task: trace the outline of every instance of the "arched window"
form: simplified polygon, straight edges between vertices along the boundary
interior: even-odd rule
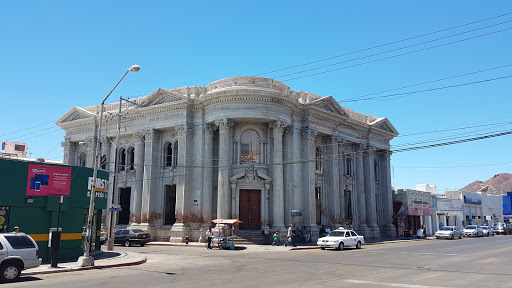
[[[80,153],[79,157],[79,161],[78,165],[82,167],[86,167],[86,154],[87,153],[83,152],[81,153]]]
[[[126,152],[125,148],[120,148],[118,154],[119,152],[119,171],[125,171],[126,161]]]
[[[245,130],[242,134],[241,138],[240,155],[240,163],[259,163],[260,158],[259,143],[259,137],[258,133],[254,130]]]
[[[107,168],[107,157],[108,156],[105,155],[101,156],[101,169],[102,169],[106,170]]]
[[[345,168],[345,175],[350,177],[351,175],[352,177],[352,158],[349,158],[348,154],[344,160]]]
[[[173,143],[170,143],[170,142],[166,144],[164,148],[165,149],[164,153],[165,157],[164,162],[165,160],[165,166],[168,167],[172,167],[173,165]]]
[[[134,170],[134,147],[130,147],[128,148],[127,157],[127,170]]]
[[[322,170],[322,152],[320,148],[318,147],[316,148],[315,159],[315,168],[317,172],[321,172]]]

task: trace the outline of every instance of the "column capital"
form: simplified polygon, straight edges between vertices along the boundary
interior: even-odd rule
[[[311,140],[315,140],[316,137],[318,133],[317,131],[309,128],[306,128],[301,131],[301,135],[303,139]]]
[[[160,134],[157,130],[153,129],[149,129],[144,132],[144,137],[145,141],[156,141],[160,139]]]
[[[133,135],[137,141],[144,141],[145,133],[146,135],[145,131],[138,131],[133,134]]]
[[[193,135],[193,131],[192,126],[191,126],[187,124],[181,124],[183,125],[179,125],[175,128],[177,128],[177,133],[178,137],[188,136],[192,136]]]
[[[330,135],[326,137],[326,140],[327,144],[334,145],[336,145],[338,141],[339,138],[337,136],[333,135]]]
[[[111,138],[107,136],[105,137],[101,137],[103,138],[99,141],[101,141],[101,145],[104,147],[106,147],[106,145],[110,144]]]
[[[268,126],[273,130],[273,134],[276,135],[282,135],[285,129],[289,124],[282,122],[278,120],[273,123],[269,123]]]
[[[64,149],[69,150],[76,150],[78,146],[76,142],[73,142],[66,139],[66,141],[62,142],[61,141],[61,145]]]
[[[216,128],[213,124],[209,123],[205,124],[205,125],[203,129],[204,134],[207,135],[213,135],[213,133],[216,129]]]
[[[219,132],[228,132],[230,129],[234,124],[233,122],[227,119],[220,119],[215,121],[215,125],[217,125],[219,129]]]
[[[96,144],[96,137],[90,137],[85,140],[86,149],[94,149],[94,147]]]

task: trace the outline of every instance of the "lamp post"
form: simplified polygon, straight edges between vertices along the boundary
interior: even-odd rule
[[[97,178],[97,173],[100,157],[100,144],[102,125],[104,105],[105,102],[112,93],[128,73],[129,72],[136,72],[140,70],[140,65],[132,65],[126,72],[109,93],[103,100],[101,104],[99,124],[96,142],[95,160],[94,164],[93,177],[88,215],[86,233],[86,240],[84,244],[84,255],[79,258],[77,264],[78,267],[94,266],[94,259],[89,255],[90,249],[91,238],[93,233],[92,228],[92,224],[94,212],[94,202],[96,190]]]
[[[137,106],[141,106],[135,102],[120,97],[119,100],[118,118],[117,129],[117,135],[115,145],[115,151],[114,174],[114,180],[113,182],[114,186],[112,190],[111,205],[111,209],[109,209],[109,223],[108,228],[107,251],[114,251],[114,236],[113,234],[117,220],[117,210],[114,211],[112,208],[118,208],[118,195],[117,197],[118,189],[118,178],[117,180],[119,158],[120,156],[118,152],[119,140],[120,136],[121,114],[122,102],[123,100]]]

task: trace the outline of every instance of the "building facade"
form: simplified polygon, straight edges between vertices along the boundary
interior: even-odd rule
[[[187,235],[193,240],[200,240],[213,219],[240,218],[239,230],[259,230],[268,225],[272,231],[284,231],[290,223],[305,229],[318,238],[319,224],[336,228],[343,225],[350,225],[367,237],[396,236],[396,230],[392,223],[392,198],[390,176],[390,140],[399,134],[387,119],[364,115],[340,106],[331,96],[321,97],[311,93],[291,91],[285,84],[268,78],[254,77],[235,77],[216,81],[204,87],[185,87],[169,90],[159,89],[150,95],[132,100],[139,105],[123,104],[122,121],[119,142],[118,196],[123,209],[118,218],[118,224],[149,230],[156,239],[182,242]],[[55,123],[66,131],[64,146],[64,164],[93,167],[100,106],[83,108],[73,107]],[[113,143],[117,130],[117,116],[118,104],[105,105],[101,146],[101,168],[112,171],[116,150]]]

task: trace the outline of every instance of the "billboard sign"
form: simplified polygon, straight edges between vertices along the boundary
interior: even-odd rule
[[[71,167],[63,167],[49,166],[33,164],[29,164],[28,171],[26,195],[29,196],[70,196],[70,189],[72,169]]]
[[[438,198],[437,201],[437,205],[438,211],[462,211],[462,201],[459,199],[450,199]]]

